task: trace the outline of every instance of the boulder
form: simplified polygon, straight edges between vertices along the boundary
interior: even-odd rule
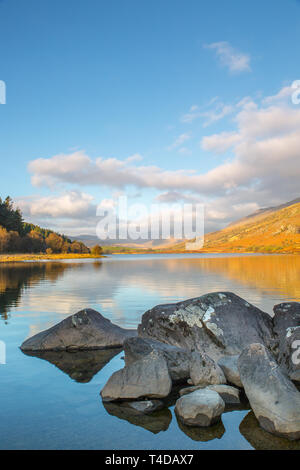
[[[225,384],[226,380],[225,376],[222,370],[215,361],[205,354],[201,354],[195,351],[192,355],[192,359],[190,369],[190,377],[193,385],[200,385],[205,386],[215,384]]]
[[[215,439],[221,439],[225,433],[225,429],[223,424],[221,420],[215,424],[209,427],[202,427],[188,426],[183,423],[181,419],[179,419],[175,414],[177,422],[179,429],[191,439],[198,442],[207,442],[211,441]]]
[[[198,351],[206,353],[215,360],[225,355],[239,355],[245,347],[254,342],[260,342],[270,349],[274,348],[273,330],[273,324],[270,316],[231,292],[218,292],[204,295],[200,297],[173,304],[159,305],[146,312],[143,316],[138,331],[139,336],[153,339],[192,351]]]
[[[232,356],[223,356],[223,357],[219,359],[218,364],[221,368],[228,382],[240,388],[242,388],[242,384],[239,373],[238,366],[238,361],[239,355],[236,355]]]
[[[148,338],[134,337],[125,340],[124,344],[125,360],[125,364],[129,365],[136,361],[146,356],[151,352],[155,351],[162,354],[166,361],[171,378],[174,383],[179,382],[184,382],[190,378],[190,370],[192,362],[194,362],[197,357],[201,359],[200,353],[192,353],[191,351],[154,340]]]
[[[300,326],[296,326],[294,327],[288,327],[285,332],[285,336],[283,333],[280,337],[278,359],[278,361],[283,370],[285,371],[292,381],[300,382]]]
[[[289,303],[282,303],[274,306],[274,315],[273,319],[274,331],[278,344],[278,361],[283,369],[293,381],[300,381],[300,302],[291,302]]]
[[[103,401],[113,401],[146,398],[164,398],[170,394],[172,386],[172,382],[168,370],[167,364],[163,356],[153,351],[145,357],[131,364],[116,372],[111,376],[101,392]]]
[[[276,362],[270,352],[261,344],[256,343],[249,346],[243,351],[239,358],[238,365],[241,379],[246,394],[255,415],[258,420],[261,427],[270,433],[293,440],[300,439],[300,393],[294,385]]]
[[[293,327],[300,326],[300,302],[291,302],[287,303],[282,303],[274,306],[273,311],[274,311],[273,324],[274,331],[279,337],[282,332],[284,333],[288,327]]]
[[[210,385],[206,387],[205,386],[205,390],[212,390],[218,393],[221,397],[226,405],[233,405],[240,404],[240,390],[234,387],[226,385],[220,384],[222,385]],[[203,387],[199,386],[193,386],[191,387],[187,387],[180,390],[179,394],[182,396],[186,395],[193,392],[197,390],[203,389]]]
[[[57,351],[72,350],[88,350],[119,347],[122,347],[125,339],[136,335],[136,331],[124,329],[112,323],[98,312],[92,309],[84,309],[73,315],[68,317],[56,325],[31,337],[23,342],[21,346],[21,351],[48,351],[53,350]]]
[[[175,412],[178,417],[186,426],[194,426],[205,427],[213,425],[220,420],[220,417],[225,408],[224,402],[218,393],[212,390],[202,389],[193,392],[178,399],[175,406]]]

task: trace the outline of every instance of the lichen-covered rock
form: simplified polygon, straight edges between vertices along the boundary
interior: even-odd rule
[[[136,361],[120,370],[117,371],[111,376],[101,392],[103,401],[113,401],[146,398],[163,398],[168,396],[172,387],[172,383],[166,362],[163,356],[154,351],[145,357]]]
[[[98,312],[92,309],[84,309],[73,315],[68,317],[56,325],[31,337],[23,342],[21,346],[21,350],[26,351],[44,351],[87,350],[109,348],[118,347],[122,347],[125,339],[137,334],[135,330],[126,330],[112,323]]]
[[[148,355],[150,352],[155,351],[162,354],[166,361],[171,378],[173,382],[183,382],[190,378],[190,369],[192,364],[197,356],[201,358],[200,353],[192,353],[191,351],[154,340],[149,338],[134,337],[125,340],[124,345],[125,359],[125,363],[127,366],[140,359]]]
[[[212,390],[202,389],[193,392],[178,399],[176,403],[175,410],[177,416],[186,426],[194,426],[205,427],[210,426],[220,420],[220,417],[225,408],[224,402],[218,393]]]
[[[276,362],[270,352],[261,344],[256,343],[249,346],[244,350],[240,356],[238,363],[238,367],[245,392],[255,415],[258,420],[261,427],[267,431],[273,434],[293,440],[300,439],[300,393],[294,385]]]
[[[207,355],[203,353],[194,352],[192,355],[192,359],[190,369],[190,377],[193,385],[200,385],[205,386],[215,384],[225,384],[226,380],[225,376],[222,370],[218,364],[212,359]]]
[[[239,372],[238,367],[238,361],[239,355],[235,355],[233,356],[223,356],[223,357],[219,359],[218,363],[222,370],[228,382],[240,388],[244,387],[243,386],[241,381]]]
[[[193,351],[198,351],[206,353],[215,360],[225,355],[239,355],[246,346],[255,342],[260,342],[269,348],[273,348],[274,344],[272,328],[273,326],[271,317],[233,293],[227,292],[219,292],[209,294],[196,298],[173,304],[159,305],[146,312],[142,317],[142,321],[138,328],[138,336],[150,338],[179,347]]]
[[[216,392],[220,395],[226,405],[233,405],[240,404],[240,390],[234,387],[222,384],[219,385],[210,385],[206,387],[205,388],[205,389],[212,390]],[[203,387],[201,386],[190,386],[192,387],[187,387],[180,390],[179,394],[182,396],[186,395],[193,392],[197,390],[203,389]]]

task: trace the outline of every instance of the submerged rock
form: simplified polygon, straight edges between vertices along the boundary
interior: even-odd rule
[[[196,298],[173,304],[159,305],[146,312],[142,317],[142,321],[138,328],[139,336],[153,339],[192,351],[206,352],[210,357],[216,360],[225,355],[239,355],[245,347],[254,342],[260,342],[270,349],[274,348],[274,342],[272,329],[273,325],[270,316],[231,292],[219,292],[209,294]]]
[[[115,348],[111,349],[96,350],[82,351],[39,351],[41,352],[23,351],[26,355],[39,358],[49,362],[53,364],[72,379],[81,383],[87,383],[114,357],[121,352],[122,348]]]
[[[137,334],[135,330],[126,330],[112,323],[98,312],[92,309],[84,309],[73,315],[68,317],[56,325],[31,337],[23,342],[21,346],[21,351],[45,351],[54,350],[58,351],[69,350],[87,350],[109,348],[118,347],[122,347],[125,339]]]
[[[111,376],[101,392],[103,401],[113,401],[145,398],[163,398],[169,395],[172,387],[172,383],[166,362],[163,356],[156,352],[152,352],[148,355],[116,372]]]
[[[207,442],[216,439],[221,439],[225,433],[225,429],[223,424],[221,420],[217,423],[209,427],[204,427],[188,426],[183,423],[181,419],[180,420],[176,414],[176,417],[179,429],[190,438],[195,441],[200,442]]]
[[[226,380],[225,376],[222,370],[218,364],[212,359],[207,355],[196,352],[192,354],[192,358],[190,370],[190,375],[193,385],[200,385],[204,386],[214,384],[225,384]]]
[[[164,408],[164,405],[162,401],[158,400],[145,400],[143,401],[139,401],[129,402],[128,401],[127,406],[142,414],[150,414],[154,412],[155,411],[160,410]]]
[[[225,408],[224,402],[218,393],[212,390],[205,389],[197,390],[187,395],[183,396],[176,401],[175,411],[179,419],[182,420],[185,425],[190,426],[195,426],[206,427],[216,423],[220,420],[220,417]]]
[[[221,397],[226,405],[231,405],[240,404],[240,390],[231,386],[230,386],[222,384],[220,385],[210,385],[204,388],[200,386],[197,386],[187,387],[180,390],[180,396],[183,396],[193,392],[197,390],[203,389],[208,390],[212,390],[218,393]]]
[[[149,431],[154,434],[166,431],[169,427],[172,420],[172,412],[168,409],[164,409],[160,411],[156,411],[150,414],[145,414],[133,408],[128,406],[128,403],[104,402],[103,401],[103,405],[107,413],[120,419],[125,420],[131,424],[145,429]]]
[[[252,344],[243,351],[239,359],[238,364],[241,379],[248,399],[256,417],[261,427],[270,433],[293,440],[300,439],[300,393],[275,361],[270,352],[261,344]]]
[[[223,356],[223,357],[219,359],[218,363],[222,370],[228,382],[233,384],[240,388],[244,387],[243,386],[241,381],[239,372],[238,367],[238,361],[239,355],[236,355],[232,356]]]

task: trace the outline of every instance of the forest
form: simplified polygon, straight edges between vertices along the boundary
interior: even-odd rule
[[[20,210],[14,206],[13,200],[8,196],[3,201],[0,197],[0,253],[45,253],[49,254],[56,253],[90,253],[90,249],[83,243],[79,241],[72,241],[67,237],[51,230],[42,228],[36,225],[30,223],[24,222],[22,214]]]

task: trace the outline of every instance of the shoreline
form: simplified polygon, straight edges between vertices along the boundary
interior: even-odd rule
[[[29,254],[0,254],[0,263],[18,262],[31,261],[39,261],[50,260],[57,261],[55,260],[89,259],[98,259],[105,258],[105,255],[80,254],[67,254],[63,253],[59,254],[33,254],[27,253]]]

